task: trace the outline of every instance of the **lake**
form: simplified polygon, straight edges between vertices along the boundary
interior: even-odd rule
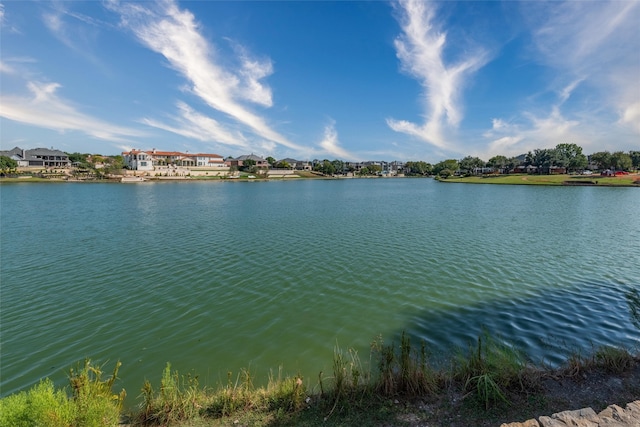
[[[427,342],[434,359],[445,360],[457,346],[465,347],[485,330],[523,349],[532,360],[557,365],[572,351],[587,353],[599,344],[639,346],[640,330],[633,325],[627,296],[640,290],[640,190],[634,188],[554,187],[445,184],[429,179],[382,179],[304,180],[260,182],[166,182],[127,184],[97,183],[21,183],[0,185],[1,395],[27,388],[46,375],[63,386],[68,369],[89,356],[110,371],[117,359],[123,362],[116,388],[126,388],[129,403],[134,402],[146,377],[156,386],[167,361],[182,373],[199,374],[201,384],[214,386],[247,367],[261,384],[271,370],[301,375],[313,386],[320,370],[330,376],[334,347],[357,349],[363,362],[369,360],[369,344],[379,335],[388,343],[404,331]]]

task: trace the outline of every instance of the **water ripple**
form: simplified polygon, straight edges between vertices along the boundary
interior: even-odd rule
[[[167,183],[139,186],[104,185],[4,186],[0,192],[1,228],[2,395],[24,388],[46,375],[64,383],[67,368],[88,355],[102,362],[122,360],[122,384],[133,396],[145,377],[157,381],[167,361],[182,372],[194,369],[211,385],[249,364],[260,376],[282,364],[287,371],[315,379],[319,370],[329,371],[334,346],[355,347],[366,360],[369,342],[380,333],[388,341],[404,330],[428,341],[434,354],[445,357],[452,347],[469,345],[484,328],[523,348],[531,357],[557,364],[569,351],[604,344],[640,345],[639,331],[631,324],[625,294],[639,289],[640,256],[635,249],[640,233],[640,219],[635,215],[640,199],[637,189],[594,193],[592,188],[547,188],[440,185],[430,180],[354,180],[344,181],[257,183]],[[550,212],[547,206],[557,206],[560,200],[566,209]]]

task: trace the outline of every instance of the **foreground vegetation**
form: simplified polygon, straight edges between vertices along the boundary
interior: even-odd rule
[[[148,380],[142,387],[138,406],[132,410],[123,410],[125,391],[113,392],[119,362],[108,379],[102,379],[102,369],[88,361],[69,374],[70,386],[57,390],[47,378],[28,390],[3,398],[0,402],[0,426],[115,426],[121,423],[137,426],[286,425],[412,425],[417,420],[428,420],[431,425],[493,425],[499,420],[523,420],[542,413],[567,409],[553,406],[570,404],[563,400],[559,401],[545,393],[543,385],[545,378],[587,378],[586,372],[598,372],[604,375],[624,375],[633,370],[637,375],[621,396],[607,395],[608,399],[629,398],[640,394],[640,372],[637,358],[628,350],[612,347],[597,348],[589,357],[573,354],[562,368],[553,370],[532,366],[518,350],[484,333],[465,350],[459,350],[445,366],[434,366],[425,343],[415,346],[407,335],[402,334],[399,344],[386,344],[380,339],[372,342],[370,360],[364,364],[355,351],[335,348],[332,373],[328,376],[321,372],[313,381],[297,376],[284,376],[281,370],[271,374],[266,386],[254,387],[251,371],[245,370],[235,377],[229,372],[226,383],[213,388],[200,386],[195,375],[181,375],[167,364],[157,389]]]

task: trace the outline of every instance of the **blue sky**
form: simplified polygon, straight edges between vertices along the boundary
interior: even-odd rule
[[[434,163],[447,158],[510,156],[563,143],[581,144],[585,152],[640,150],[640,1],[402,1],[398,2],[324,1],[158,1],[131,2],[107,1],[5,1],[0,4],[0,149],[50,147],[69,152],[116,154],[132,148],[216,153],[225,157],[251,153],[278,158],[365,160],[423,160]]]

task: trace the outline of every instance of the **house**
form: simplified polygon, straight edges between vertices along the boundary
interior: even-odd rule
[[[125,164],[129,169],[143,171],[154,171],[153,158],[151,152],[138,150],[135,149],[128,152],[123,152],[122,154]]]
[[[269,168],[269,164],[267,160],[261,157],[251,154],[249,155],[242,155],[236,158],[231,157],[226,160],[226,164],[231,167],[235,167],[239,168],[243,166],[246,160],[251,160],[255,162],[255,167],[267,169]]]
[[[528,165],[520,164],[515,167],[512,172],[515,173],[524,173],[531,174],[536,172],[537,171],[537,167],[532,165]]]
[[[296,170],[312,170],[312,166],[310,162],[308,161],[302,161],[291,158],[286,158],[278,161],[277,163],[284,162],[289,163],[290,167]]]
[[[71,166],[71,162],[67,154],[59,150],[42,148],[28,149],[23,149],[16,147],[11,150],[5,151],[0,151],[0,155],[9,157],[17,162],[19,167],[31,167],[54,168],[66,168]]]
[[[171,166],[193,168],[226,168],[224,160],[221,156],[217,154],[197,153],[193,154],[174,151],[160,151],[155,149],[147,151],[143,151],[135,149],[128,152],[122,152],[125,163],[131,170],[152,171],[157,167],[166,167]]]

